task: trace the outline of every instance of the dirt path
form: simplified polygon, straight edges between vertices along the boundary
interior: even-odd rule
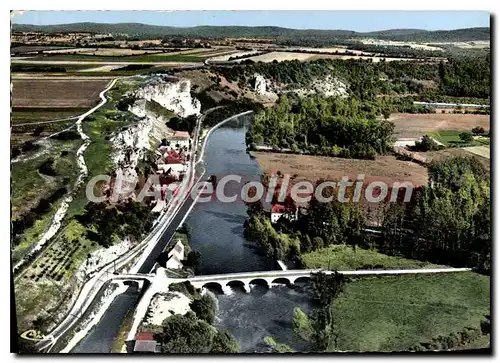
[[[99,95],[101,101],[99,104],[83,114],[79,116],[76,122],[77,129],[81,137],[84,141],[83,145],[77,150],[77,163],[80,170],[80,173],[71,192],[68,193],[61,203],[54,216],[50,226],[31,250],[15,265],[14,269],[15,269],[23,265],[29,259],[31,255],[41,250],[46,243],[51,239],[60,228],[64,217],[65,216],[71,202],[72,202],[75,191],[81,186],[88,173],[83,154],[91,142],[90,138],[83,132],[82,125],[83,119],[102,107],[107,101],[105,95],[107,91],[113,87],[116,82],[115,78]]]

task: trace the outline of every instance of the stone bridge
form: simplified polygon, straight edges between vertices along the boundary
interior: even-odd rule
[[[242,288],[247,292],[251,291],[250,285],[261,285],[270,287],[274,284],[283,284],[289,286],[298,282],[309,280],[312,273],[322,272],[326,274],[332,274],[334,271],[321,270],[317,269],[302,269],[298,270],[290,270],[258,271],[237,273],[206,275],[197,276],[186,278],[169,278],[158,270],[156,274],[126,274],[110,275],[110,280],[141,281],[147,280],[150,282],[160,286],[155,287],[167,290],[170,283],[179,283],[189,281],[195,288],[218,288],[224,292],[230,292],[232,287],[238,287]],[[337,271],[345,276],[376,275],[424,274],[433,273],[444,273],[465,271],[469,271],[471,268],[430,268],[426,269],[361,270]]]
[[[304,270],[268,271],[264,271],[237,273],[214,275],[197,276],[186,279],[174,279],[177,281],[169,281],[172,282],[180,282],[188,280],[195,288],[207,288],[212,287],[219,288],[224,292],[230,292],[231,287],[239,287],[243,289],[247,292],[250,292],[250,285],[261,285],[270,287],[274,284],[283,284],[289,286],[301,281],[307,282],[310,278],[310,274],[320,270],[316,270],[302,269]],[[327,274],[331,274],[331,271],[322,271]]]

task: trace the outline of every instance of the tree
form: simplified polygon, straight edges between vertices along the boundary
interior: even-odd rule
[[[311,276],[314,297],[320,304],[325,306],[330,304],[331,300],[338,296],[343,290],[344,280],[344,276],[336,271],[331,274],[325,274],[324,272],[312,273]]]
[[[190,305],[191,310],[196,313],[196,316],[200,319],[205,321],[210,324],[213,324],[215,319],[215,311],[216,307],[213,298],[208,295],[203,295],[201,298],[193,300]]]
[[[184,316],[177,314],[170,316],[162,322],[163,331],[155,335],[156,340],[161,344],[161,349],[163,353],[209,353],[211,349],[213,339],[215,335],[215,329],[205,321],[197,319],[196,315],[192,312],[188,312]]]
[[[476,135],[480,135],[485,133],[485,129],[484,128],[480,126],[477,126],[472,129],[472,133]]]
[[[213,340],[212,347],[210,353],[240,353],[240,348],[239,344],[234,337],[229,331],[223,330],[218,330]]]
[[[420,141],[416,141],[414,149],[418,151],[426,152],[427,151],[433,151],[438,150],[443,148],[444,147],[440,145],[435,142],[430,136],[426,135],[424,135],[421,139]]]
[[[196,269],[198,268],[201,262],[201,256],[200,252],[194,250],[189,252],[186,258],[183,262],[183,265],[189,267]]]
[[[301,338],[309,342],[312,337],[313,333],[313,328],[312,323],[309,317],[297,306],[294,310],[292,320],[294,333],[301,337]]]
[[[472,141],[473,140],[473,136],[471,132],[463,132],[459,134],[459,136],[462,141],[467,143]]]

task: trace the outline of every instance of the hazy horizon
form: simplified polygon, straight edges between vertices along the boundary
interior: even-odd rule
[[[295,29],[346,30],[360,32],[369,32],[396,29],[418,29],[431,31],[438,30],[450,30],[479,27],[490,27],[490,14],[485,11],[297,11],[293,11],[25,11],[21,14],[17,13],[11,16],[12,23],[22,25],[57,25],[86,22],[115,24],[126,23],[138,23],[147,25],[179,27],[212,26],[245,26],[254,27],[271,26]]]

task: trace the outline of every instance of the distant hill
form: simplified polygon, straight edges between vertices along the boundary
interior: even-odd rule
[[[271,26],[260,26],[256,27],[242,26],[211,26],[177,27],[150,25],[138,23],[122,23],[114,24],[85,22],[87,23],[78,23],[42,26],[23,24],[12,24],[12,31],[40,31],[49,33],[60,32],[83,32],[121,34],[142,38],[149,37],[182,36],[218,38],[216,37],[250,37],[273,38],[280,40],[296,38],[343,40],[350,38],[368,37],[381,39],[411,41],[459,41],[490,40],[490,28],[472,28],[444,31],[430,31],[419,29],[396,29],[364,33],[345,30],[293,29]]]

